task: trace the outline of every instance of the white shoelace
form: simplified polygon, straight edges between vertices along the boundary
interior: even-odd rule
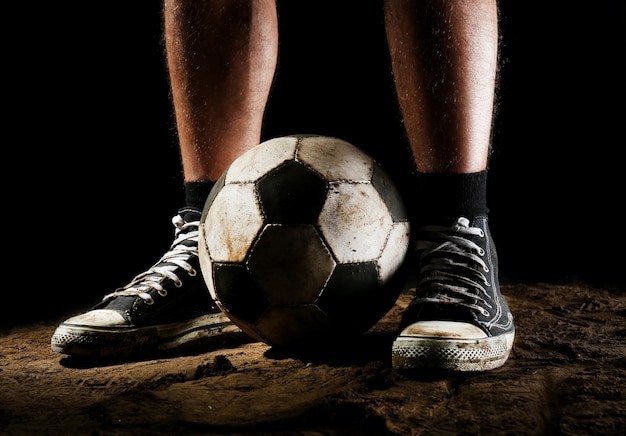
[[[476,299],[485,306],[491,308],[489,301],[490,297],[486,289],[490,285],[485,274],[489,273],[489,269],[482,257],[485,253],[483,249],[464,235],[484,237],[484,233],[482,229],[475,227],[470,227],[468,218],[460,217],[452,227],[434,226],[426,226],[421,229],[429,238],[418,241],[416,250],[421,251],[420,259],[430,258],[420,271],[420,281],[416,287],[424,297],[417,296],[411,304],[429,303],[461,305],[480,312],[486,317],[490,314],[483,306],[475,304]]]
[[[197,272],[189,262],[190,258],[198,255],[199,221],[186,222],[179,214],[172,218],[172,222],[175,227],[175,239],[170,248],[159,261],[146,271],[138,275],[127,285],[105,296],[104,301],[110,300],[119,296],[137,296],[143,299],[149,304],[153,304],[154,300],[148,292],[153,289],[157,290],[158,294],[165,297],[168,291],[163,287],[162,282],[167,279],[171,280],[178,289],[182,286],[182,281],[177,273],[181,268],[191,276],[195,276]],[[185,241],[192,241],[194,244],[184,244]]]

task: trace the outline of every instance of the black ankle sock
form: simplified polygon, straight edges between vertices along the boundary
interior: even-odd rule
[[[186,206],[201,211],[203,210],[206,200],[211,190],[216,183],[212,181],[196,181],[192,182],[184,182]]]
[[[461,216],[471,219],[478,216],[486,216],[488,212],[486,201],[487,170],[481,172],[464,174],[432,173],[417,173],[418,201],[415,212],[417,214],[416,218],[421,222],[442,223],[452,220]]]

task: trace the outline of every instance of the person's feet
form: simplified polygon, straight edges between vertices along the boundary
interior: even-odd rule
[[[515,330],[512,315],[499,287],[497,254],[490,234],[486,217],[477,217],[472,222],[461,216],[449,226],[424,226],[419,229],[417,248],[419,267],[415,298],[404,313],[401,323],[401,332],[392,345],[392,366],[397,369],[409,369],[430,368],[465,372],[491,370],[505,364],[513,345]]]
[[[86,312],[67,319],[58,326],[51,339],[51,347],[53,351],[69,355],[110,358],[177,348],[207,338],[241,331],[214,303],[206,287],[200,269],[198,257],[198,231],[200,212],[194,209],[182,209],[172,220],[175,227],[174,242],[160,260],[148,270],[138,275],[127,285],[104,297],[103,301]]]
[[[397,369],[435,368],[457,371],[481,371],[496,368],[504,364],[512,348],[515,332],[512,316],[499,288],[496,250],[489,231],[486,217],[480,217],[471,222],[461,217],[449,227],[425,226],[419,229],[420,236],[418,241],[419,273],[415,298],[403,315],[400,333],[392,346],[392,366]],[[89,311],[69,318],[58,326],[51,339],[52,351],[69,355],[93,357],[123,357],[128,355],[176,348],[210,337],[242,332],[215,304],[206,287],[200,271],[198,256],[198,230],[200,211],[183,208],[172,220],[175,226],[175,239],[170,248],[154,266],[137,276],[126,286],[108,295]]]

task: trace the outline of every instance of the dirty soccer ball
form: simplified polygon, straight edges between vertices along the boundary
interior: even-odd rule
[[[334,338],[363,333],[377,322],[393,306],[404,285],[404,260],[408,249],[410,228],[408,216],[399,193],[386,173],[371,157],[351,144],[337,138],[308,135],[297,135],[267,140],[234,161],[221,177],[207,199],[200,222],[199,254],[202,273],[212,296],[225,314],[249,336],[273,346],[300,346],[310,339]]]

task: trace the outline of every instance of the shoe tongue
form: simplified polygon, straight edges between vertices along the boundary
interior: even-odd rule
[[[201,212],[198,210],[194,208],[188,207],[179,210],[179,215],[181,215],[185,222],[188,222],[199,221],[201,216]]]

